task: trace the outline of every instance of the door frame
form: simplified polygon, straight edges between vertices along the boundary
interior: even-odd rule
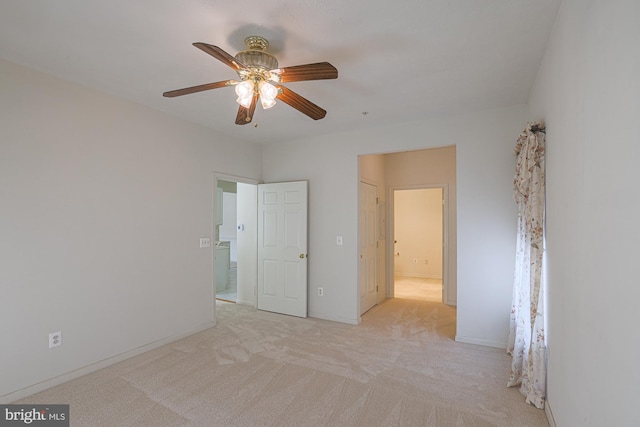
[[[358,225],[357,246],[358,254],[361,254],[361,237],[360,233],[361,229],[360,210],[360,200],[361,195],[360,188],[360,184],[365,184],[374,187],[376,192],[376,209],[374,222],[375,224],[375,232],[374,230],[376,245],[375,267],[376,303],[368,309],[369,310],[380,303],[380,294],[379,283],[380,279],[378,276],[378,266],[380,262],[378,251],[378,246],[379,240],[377,233],[380,219],[378,210],[380,194],[380,187],[375,183],[366,179],[360,179],[358,182]],[[362,308],[361,299],[361,289],[360,289],[363,272],[361,266],[360,257],[358,257],[358,304],[357,303],[358,311],[358,316],[361,317],[365,313],[361,313]],[[385,282],[384,286],[385,290],[387,286]]]
[[[449,199],[448,184],[444,183],[442,184],[420,184],[405,186],[395,186],[389,187],[387,198],[388,202],[387,207],[388,228],[387,249],[387,298],[394,298],[394,286],[395,258],[394,243],[395,239],[394,230],[395,221],[394,214],[394,207],[395,203],[394,196],[394,191],[399,190],[442,189],[443,199],[443,212],[442,263],[443,304],[447,304],[449,299],[449,276],[448,272],[449,266],[449,226],[448,222],[449,208]]]

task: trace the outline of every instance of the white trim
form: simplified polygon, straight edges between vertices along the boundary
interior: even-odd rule
[[[374,232],[376,237],[375,275],[376,293],[376,302],[373,307],[379,304],[381,299],[379,296],[379,279],[378,277],[379,263],[377,246],[379,241],[377,238],[378,234],[377,226],[378,222],[378,203],[380,192],[379,185],[370,180],[364,179],[360,179],[358,183],[358,211],[357,246],[358,254],[361,254],[361,240],[360,231],[361,185],[362,184],[368,185],[375,188],[376,196],[376,207],[374,224],[376,224],[376,228]],[[357,282],[358,284],[358,304],[357,304],[359,316],[362,317],[362,304],[361,289],[360,290],[362,273],[360,260],[358,256]],[[386,282],[384,288],[388,287]],[[371,306],[368,310],[372,308]]]
[[[487,347],[491,347],[503,349],[507,349],[507,343],[481,339],[472,338],[456,335],[455,340],[457,342],[465,343],[483,346]]]
[[[213,171],[213,173],[216,180],[220,180],[232,182],[250,184],[257,185],[263,182],[262,180],[227,174]]]
[[[257,308],[255,301],[248,301],[240,300],[236,300],[236,304],[243,305],[252,306],[250,307]]]
[[[195,334],[215,326],[215,322],[210,322],[195,328],[133,349],[125,352],[94,363],[57,376],[32,385],[8,394],[0,396],[0,404],[7,404],[29,396],[88,374],[149,351],[181,339]]]
[[[544,409],[546,417],[550,427],[556,427],[557,425],[553,416],[551,408],[548,400],[546,400],[545,403],[545,407]]]
[[[354,325],[359,325],[361,322],[361,315],[356,319],[339,316],[334,316],[323,313],[309,311],[308,316],[309,318],[325,320]]]

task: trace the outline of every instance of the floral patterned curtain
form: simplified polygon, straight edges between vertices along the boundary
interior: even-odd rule
[[[543,252],[545,176],[544,154],[545,132],[543,123],[528,123],[526,128],[519,136],[514,151],[516,158],[516,171],[514,181],[514,198],[518,208],[518,226],[512,309],[510,320],[510,331],[507,352],[512,355],[512,364],[508,387],[519,386],[527,402],[544,409],[546,384],[544,310],[544,290],[541,284],[542,274]]]

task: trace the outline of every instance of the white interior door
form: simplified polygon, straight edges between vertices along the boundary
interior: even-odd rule
[[[359,270],[360,292],[360,315],[374,306],[377,302],[378,297],[377,280],[377,249],[376,226],[377,202],[377,187],[360,181],[359,198],[359,210],[360,214],[359,225],[359,242],[360,260]]]
[[[295,182],[258,184],[258,309],[307,318],[307,201],[308,183],[304,181]]]

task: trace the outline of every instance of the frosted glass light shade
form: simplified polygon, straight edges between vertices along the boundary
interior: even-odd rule
[[[253,96],[251,95],[243,97],[238,97],[236,100],[237,103],[246,108],[250,108],[252,102]]]
[[[245,80],[235,86],[235,91],[239,98],[243,98],[247,97],[251,98],[253,94],[254,87],[253,83],[249,80]]]
[[[278,92],[277,88],[273,85],[267,82],[263,81],[264,82],[261,82],[259,90],[260,90],[260,94],[261,98],[268,100],[275,100],[278,94]]]
[[[273,99],[268,99],[261,97],[261,102],[263,109],[267,109],[273,107],[276,103],[277,102]]]

